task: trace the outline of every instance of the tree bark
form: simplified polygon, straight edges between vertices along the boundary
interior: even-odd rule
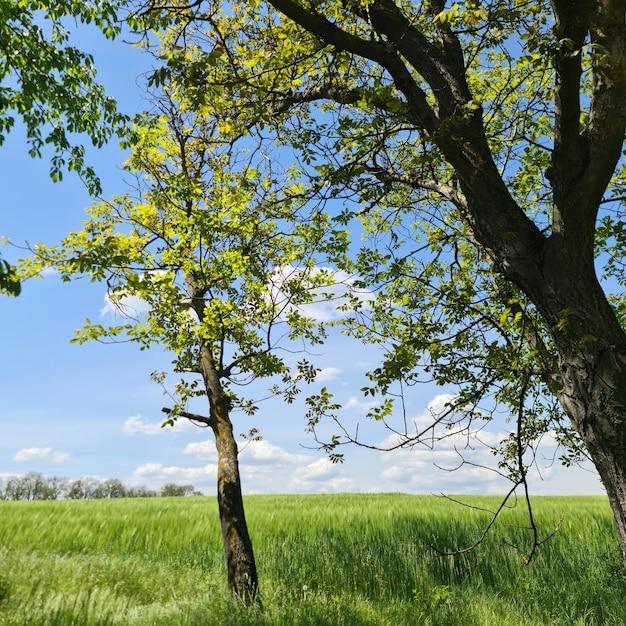
[[[623,557],[626,564],[626,398],[626,350],[604,345],[602,349],[578,350],[575,354],[562,354],[563,388],[558,395],[574,426],[581,436],[605,487],[614,516],[617,530],[620,539]]]
[[[211,410],[218,457],[217,482],[217,494],[227,573],[228,583],[231,590],[247,604],[254,602],[258,595],[258,579],[253,549],[245,517],[238,461],[238,449],[229,415],[227,397],[211,401]]]
[[[626,565],[626,457],[624,450],[623,436],[621,443],[612,441],[614,438],[609,436],[608,440],[600,435],[596,437],[595,433],[590,433],[590,436],[583,437],[595,465],[599,473],[608,495],[610,505],[613,512],[617,532],[619,537],[623,560]]]
[[[221,383],[221,371],[214,359],[210,346],[202,340],[199,353],[199,364],[209,401],[210,413],[208,424],[212,429],[215,437],[218,456],[217,479],[217,497],[223,542],[228,584],[231,590],[235,594],[246,604],[252,604],[258,597],[258,578],[252,543],[249,533],[245,516],[238,459],[238,448],[230,418],[230,401]],[[205,303],[192,281],[192,300],[199,319],[203,319]]]
[[[570,307],[562,307],[562,317],[552,328],[560,362],[559,382],[557,395],[576,429],[581,436],[604,484],[614,516],[624,559],[626,563],[626,336],[594,275],[569,281],[561,288],[569,294]]]

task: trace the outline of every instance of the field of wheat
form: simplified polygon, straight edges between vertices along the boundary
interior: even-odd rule
[[[389,494],[375,495],[253,496],[245,499],[260,575],[262,600],[258,607],[245,608],[227,592],[215,499],[208,497],[121,500],[0,503],[0,625],[5,626],[98,626],[403,625],[541,625],[626,624],[626,578],[608,505],[602,497],[535,498],[535,511],[540,533],[547,534],[558,528],[553,538],[540,548],[531,564],[524,563],[530,539],[522,503],[507,512],[477,550],[444,557],[440,553],[469,545],[479,537],[490,516],[485,512],[458,506],[443,498]],[[498,498],[474,497],[464,499],[475,506],[487,508],[497,505]]]

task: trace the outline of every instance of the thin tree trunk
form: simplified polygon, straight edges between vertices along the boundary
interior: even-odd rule
[[[258,579],[252,543],[249,534],[245,517],[238,461],[238,449],[228,411],[227,400],[223,399],[212,404],[213,429],[215,436],[218,455],[217,490],[219,511],[227,571],[228,583],[231,590],[247,604],[254,602],[258,594]]]
[[[246,604],[252,604],[258,597],[258,579],[252,543],[249,534],[244,509],[238,460],[238,448],[230,418],[230,401],[223,389],[218,368],[215,363],[209,346],[203,342],[200,348],[200,366],[210,406],[210,425],[215,436],[218,457],[217,480],[217,495],[224,550],[228,584],[231,590]],[[203,320],[204,312],[204,302],[196,297],[194,291],[198,317]]]

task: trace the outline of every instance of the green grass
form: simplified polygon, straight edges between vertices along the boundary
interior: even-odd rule
[[[527,567],[520,553],[506,544],[529,545],[522,505],[504,515],[497,528],[475,552],[441,558],[435,551],[462,547],[475,541],[489,516],[437,498],[400,495],[336,495],[330,496],[254,496],[245,500],[259,568],[263,605],[248,610],[227,593],[216,509],[214,498],[163,499],[73,502],[0,503],[0,626],[110,626],[387,625],[541,625],[626,624],[626,579],[608,506],[604,498],[535,498],[535,508],[541,532],[550,532],[563,520],[558,534],[540,549],[536,561]],[[469,499],[473,505],[493,506],[497,498],[475,497]]]

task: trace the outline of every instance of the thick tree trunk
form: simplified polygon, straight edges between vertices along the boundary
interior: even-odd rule
[[[624,380],[626,372],[623,364],[614,360],[616,355],[609,352],[607,356],[601,357],[591,364],[579,362],[575,370],[571,363],[565,367],[565,387],[560,395],[562,404],[566,407],[574,425],[584,442],[606,489],[614,516],[617,530],[620,540],[624,560],[626,564],[626,407],[623,402],[623,397],[626,391]],[[589,384],[584,390],[580,388],[580,382]],[[578,393],[571,393],[573,386],[579,387]],[[613,387],[622,384],[621,388]]]
[[[626,564],[626,346],[608,341],[604,338],[599,341],[588,337],[579,339],[580,343],[576,350],[561,349],[562,387],[558,395],[574,426],[581,436],[601,478],[607,492],[621,543],[623,557]]]
[[[623,448],[612,448],[611,443],[605,443],[599,442],[599,445],[592,447],[588,441],[587,443],[591,456],[605,486],[614,517],[617,531],[619,536],[624,563],[626,566],[626,455]]]
[[[232,591],[246,603],[252,603],[258,596],[258,578],[252,544],[248,531],[244,510],[238,461],[238,449],[229,415],[227,401],[224,399],[212,404],[213,427],[218,455],[217,490],[219,511],[227,571],[228,583]]]
[[[559,371],[556,378],[555,391],[561,403],[584,442],[606,489],[614,516],[625,563],[626,559],[626,336],[597,279],[592,265],[582,263],[579,256],[573,251],[560,256],[561,261],[553,259],[549,265],[544,265],[544,275],[547,280],[542,286],[542,292],[536,302],[550,326],[559,356]],[[564,272],[563,263],[568,263],[570,271]]]

